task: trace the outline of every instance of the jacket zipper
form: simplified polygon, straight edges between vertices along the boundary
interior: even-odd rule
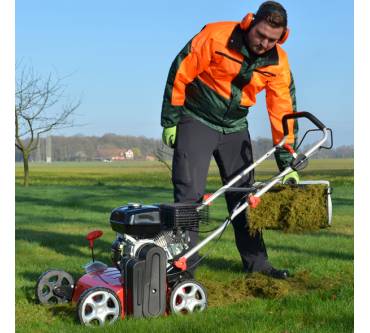
[[[236,62],[240,64],[244,63],[243,62],[226,54],[220,51],[215,51],[215,53],[226,57],[227,58]]]
[[[226,57],[227,58],[240,64],[244,63],[243,62],[224,53],[220,51],[215,51],[215,53]],[[257,72],[265,76],[270,77],[275,77],[276,75],[276,74],[266,71],[262,71],[257,69],[253,69],[253,71]]]

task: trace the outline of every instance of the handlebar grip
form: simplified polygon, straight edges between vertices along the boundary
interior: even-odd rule
[[[295,112],[290,114],[284,115],[282,119],[284,136],[285,136],[289,134],[288,124],[288,120],[290,119],[303,118],[307,118],[321,130],[324,130],[326,127],[323,123],[312,114],[308,112]]]

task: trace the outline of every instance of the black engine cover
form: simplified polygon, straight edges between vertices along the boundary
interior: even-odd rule
[[[125,233],[129,235],[141,238],[150,238],[155,236],[160,230],[160,219],[159,206],[151,205],[130,204],[128,205],[119,207],[113,210],[110,217],[110,223],[113,230],[121,234]]]

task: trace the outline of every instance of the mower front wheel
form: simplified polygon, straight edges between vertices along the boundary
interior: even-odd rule
[[[111,324],[119,318],[121,314],[122,309],[121,304],[115,292],[107,288],[101,287],[95,287],[87,289],[83,292],[81,296],[77,305],[77,315],[79,320],[81,324],[88,326],[102,326],[106,324]]]
[[[35,295],[38,302],[45,305],[48,304],[59,304],[69,302],[70,300],[68,296],[64,297],[57,293],[58,289],[60,289],[72,291],[74,286],[74,280],[72,276],[68,273],[64,271],[60,270],[50,270],[43,273],[39,278],[36,285]]]
[[[186,314],[203,311],[207,308],[207,294],[205,288],[198,282],[194,280],[187,280],[175,285],[175,286],[171,293],[169,306],[172,313],[179,314]]]

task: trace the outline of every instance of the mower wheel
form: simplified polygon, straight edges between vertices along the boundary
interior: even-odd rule
[[[77,315],[79,320],[81,324],[88,326],[102,326],[106,324],[111,324],[119,318],[121,314],[121,304],[115,292],[107,288],[101,287],[94,287],[88,289],[83,292],[78,302],[77,307]]]
[[[207,294],[205,288],[198,282],[194,280],[185,280],[176,285],[171,292],[170,300],[170,304],[169,304],[171,312],[177,314],[186,314],[190,313],[204,311],[207,307]]]
[[[44,304],[59,304],[69,302],[70,298],[62,297],[54,292],[60,288],[69,289],[73,289],[74,285],[74,280],[72,276],[68,273],[64,271],[60,270],[50,270],[43,273],[39,278],[36,284],[35,293],[36,298],[39,303]]]

